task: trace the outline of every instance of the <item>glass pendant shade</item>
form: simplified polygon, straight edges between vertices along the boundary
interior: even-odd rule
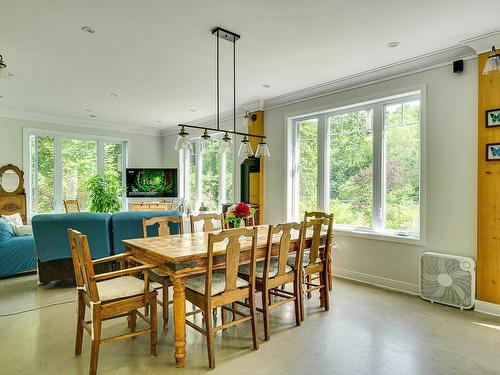
[[[258,158],[266,157],[270,157],[270,153],[267,145],[264,139],[259,144],[256,151],[255,156]]]
[[[187,149],[192,150],[192,145],[189,138],[189,133],[187,133],[184,127],[182,127],[175,145],[175,150]]]
[[[500,55],[497,54],[494,46],[493,46],[489,56],[484,66],[482,73],[484,75],[488,75],[488,74],[496,71],[500,71]]]
[[[200,146],[200,151],[203,152],[209,150],[212,146],[212,142],[211,137],[208,133],[208,131],[206,128],[205,130],[201,138],[202,138],[202,140]]]
[[[229,137],[228,133],[225,133],[224,137],[222,138],[221,147],[221,152],[224,153],[233,153],[234,148],[233,147],[233,142],[231,138]]]
[[[238,153],[239,157],[240,156],[250,157],[254,155],[252,147],[250,142],[249,141],[247,136],[244,136],[243,140],[241,141]]]

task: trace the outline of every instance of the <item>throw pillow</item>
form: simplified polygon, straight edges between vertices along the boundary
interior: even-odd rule
[[[32,226],[30,225],[14,225],[12,226],[16,236],[18,237],[27,236],[31,236],[33,235]]]
[[[12,225],[23,225],[22,218],[20,214],[18,213],[11,215],[2,215],[1,217],[8,223]]]

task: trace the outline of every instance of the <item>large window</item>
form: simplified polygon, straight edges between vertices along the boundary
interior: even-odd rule
[[[187,201],[193,211],[198,211],[202,205],[208,208],[209,211],[221,211],[221,205],[225,203],[233,201],[233,184],[234,156],[231,154],[220,154],[220,139],[215,137],[211,147],[201,152],[200,140],[196,139],[192,141],[193,148],[191,151],[185,150],[179,150],[179,156],[181,161],[180,166],[180,173],[182,177],[181,188],[184,197]]]
[[[33,215],[38,213],[61,212],[63,208],[61,203],[66,199],[78,199],[81,210],[89,210],[90,206],[89,192],[86,187],[86,182],[97,173],[103,173],[107,176],[114,178],[123,186],[124,182],[124,171],[126,164],[126,141],[113,139],[69,134],[38,130],[26,129],[25,134],[26,149],[30,152],[26,155],[29,174],[28,178],[29,214]]]
[[[420,239],[421,181],[421,118],[420,91],[408,94],[369,102],[293,119],[291,135],[291,201],[289,205],[289,217],[296,220],[302,218],[305,211],[322,210],[333,213],[337,229]]]

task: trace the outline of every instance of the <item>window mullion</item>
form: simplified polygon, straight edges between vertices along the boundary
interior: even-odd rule
[[[105,174],[104,173],[105,167],[105,160],[104,153],[105,155],[104,148],[104,141],[98,139],[97,144],[97,173],[101,175]]]
[[[54,153],[55,157],[54,164],[54,211],[58,212],[62,211],[62,150],[62,141],[61,137],[57,136],[54,139]]]
[[[373,199],[372,213],[373,221],[373,228],[377,231],[382,230],[384,226],[383,220],[384,216],[384,201],[385,181],[384,177],[385,173],[383,133],[384,122],[383,117],[383,103],[376,103],[373,108],[373,191],[372,189]]]
[[[198,210],[201,204],[202,194],[202,185],[203,163],[203,155],[199,150],[198,143],[194,146],[197,148],[196,161],[196,171],[195,186],[196,190],[195,199],[195,207],[193,207],[194,210]]]
[[[318,193],[318,210],[326,212],[328,211],[329,201],[329,135],[328,137],[329,132],[326,114],[318,117]]]
[[[220,156],[220,163],[219,184],[219,207],[222,209],[221,205],[225,203],[226,203],[226,188],[227,188],[225,183],[226,175],[226,153],[221,153]]]

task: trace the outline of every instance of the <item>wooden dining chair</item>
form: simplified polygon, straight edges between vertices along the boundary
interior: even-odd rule
[[[270,338],[270,331],[269,314],[271,309],[278,307],[286,303],[294,302],[296,325],[301,325],[302,319],[301,315],[302,311],[301,305],[302,301],[302,277],[301,279],[303,252],[303,224],[295,223],[288,223],[284,224],[280,224],[269,227],[266,251],[264,261],[257,262],[256,267],[256,291],[262,292],[262,308],[257,308],[258,311],[263,313],[265,339],[267,342]],[[295,251],[295,263],[293,268],[287,265],[293,233],[294,230],[298,236],[298,245]],[[249,265],[242,265],[239,271],[241,277],[249,281],[250,269]],[[279,252],[277,256],[272,255],[273,242],[276,242],[276,237],[279,237]],[[281,287],[293,282],[293,291],[291,292]],[[282,298],[276,302],[271,296]],[[239,301],[238,304],[244,304]]]
[[[312,219],[304,223],[303,231],[304,231],[302,248],[305,249],[306,236],[312,235],[311,241],[311,245],[308,252],[303,251],[302,272],[303,283],[306,295],[311,295],[309,294],[318,289],[320,293],[320,306],[324,307],[327,312],[329,308],[328,272],[327,270],[328,260],[326,258],[328,253],[328,249],[331,245],[332,241],[332,237],[333,217],[328,218]],[[288,265],[292,267],[296,266],[296,254],[288,257]],[[324,245],[322,243],[322,232],[326,227],[326,233]],[[304,302],[301,306],[302,311],[301,315],[303,321],[304,319]],[[307,276],[318,275],[315,279]]]
[[[186,324],[206,336],[209,364],[210,369],[215,368],[214,342],[213,335],[217,332],[246,321],[251,321],[253,348],[258,350],[258,340],[256,320],[255,287],[255,270],[258,227],[224,230],[219,233],[209,233],[208,240],[206,274],[185,280],[185,295],[187,300],[201,309],[204,317],[204,328],[186,319]],[[232,313],[242,317],[227,323],[223,322],[220,326],[214,327],[211,312],[215,309],[243,299],[248,299],[250,308],[249,314],[227,307]],[[247,281],[237,276],[240,261],[241,241],[244,236],[246,242],[251,240],[250,257],[250,274]],[[214,256],[225,258],[226,269],[214,270]]]
[[[97,373],[98,360],[100,344],[103,344],[148,333],[150,334],[150,351],[152,356],[157,356],[157,311],[156,307],[157,291],[148,288],[148,271],[155,266],[146,264],[131,256],[131,252],[91,261],[87,237],[76,230],[68,229],[69,238],[77,287],[77,327],[76,332],[75,355],[81,355],[84,328],[91,336],[91,352],[89,374],[93,375]],[[129,319],[130,332],[120,335],[105,338],[101,338],[102,321],[125,316]],[[117,261],[121,263],[122,269],[96,275],[94,271],[94,265]],[[136,331],[136,323],[137,315],[150,326]],[[138,309],[146,306],[147,304],[151,305],[150,318],[144,316]],[[126,269],[125,267],[129,261],[142,265]],[[89,307],[91,320],[87,321],[85,317],[85,309]],[[137,279],[134,275],[144,273],[144,280]]]
[[[67,213],[76,213],[80,212],[80,209],[78,200],[63,200],[65,211]]]
[[[149,275],[149,280],[157,284],[151,284],[155,290],[162,290],[162,299],[157,299],[157,303],[162,306],[163,326],[164,331],[168,328],[169,310],[169,305],[174,302],[169,300],[169,288],[172,284],[168,275],[160,268],[157,267],[152,269]],[[148,219],[143,219],[143,237],[148,238],[148,227],[157,226],[157,236],[169,236],[171,233],[171,226],[178,226],[178,234],[184,234],[183,220],[182,216],[162,216],[160,217],[155,217]],[[149,306],[146,306],[145,312],[147,316],[149,312]]]
[[[196,223],[202,221],[203,221],[202,232],[210,232],[215,230],[214,222],[220,224],[220,229],[224,229],[224,214],[210,213],[207,214],[190,215],[190,225],[191,233],[196,233]]]
[[[328,263],[327,267],[328,273],[328,284],[329,290],[330,292],[333,288],[333,268],[332,270],[333,264],[332,247],[331,245],[329,249],[328,247],[328,259],[327,257]],[[331,218],[333,222],[333,214],[329,214],[324,212],[305,212],[304,217],[304,221],[307,221],[311,219],[322,218]],[[308,296],[310,299],[310,294]],[[311,278],[311,276],[308,277]],[[311,281],[310,279],[309,282]]]

